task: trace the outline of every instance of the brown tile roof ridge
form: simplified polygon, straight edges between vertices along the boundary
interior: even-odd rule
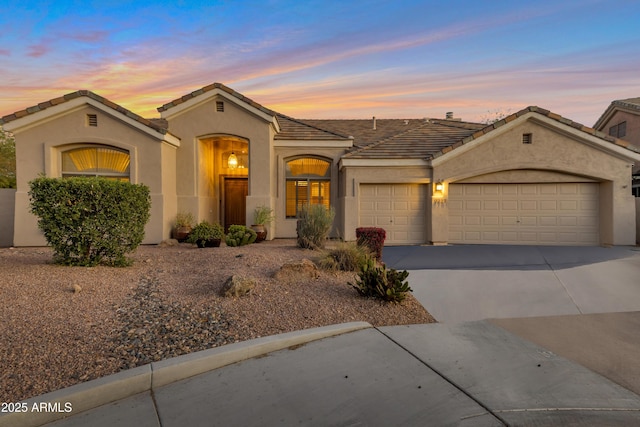
[[[229,87],[221,83],[215,82],[173,100],[157,108],[157,112],[164,112],[176,106],[199,96],[207,92],[217,89],[221,90],[249,105],[271,116],[276,116],[277,113],[272,110],[267,108]]]
[[[410,128],[365,146],[360,146],[348,153],[343,157],[360,158],[415,158],[426,159],[430,158],[433,152],[458,144],[460,140],[479,127],[475,126],[472,130],[461,126],[449,126],[430,120],[422,120],[418,126]]]
[[[623,140],[612,137],[602,132],[579,123],[537,106],[529,106],[479,130],[475,132],[461,141],[461,145],[468,143],[512,121],[521,116],[532,112],[543,115],[558,122],[608,142],[624,148],[636,153],[640,153],[640,149]],[[432,158],[436,158],[441,156],[447,152],[452,151],[449,149],[445,149],[433,154]]]
[[[354,138],[354,146],[359,147],[365,147],[378,142],[389,137],[396,135],[423,124],[426,119],[391,119],[375,118],[376,128],[373,128],[374,121],[370,118],[366,119],[300,119],[303,123],[318,127],[342,135],[347,135]]]
[[[87,97],[96,101],[144,125],[149,127],[163,135],[169,133],[167,129],[161,126],[150,119],[146,119],[119,105],[89,90],[79,90],[74,92],[66,94],[61,97],[56,98],[40,103],[35,106],[29,107],[24,110],[18,111],[12,114],[4,116],[0,119],[0,125],[10,122],[19,118],[45,110],[48,108],[67,102],[80,97]]]
[[[342,134],[318,127],[286,115],[279,113],[275,113],[277,118],[287,121],[292,122],[300,126],[302,126],[321,133],[327,136],[331,136],[337,139],[349,140],[353,138]],[[276,139],[280,139],[291,138],[291,135],[286,132],[282,127],[283,123],[281,126],[282,131],[280,134],[276,135]],[[295,135],[293,135],[293,139],[295,139]]]

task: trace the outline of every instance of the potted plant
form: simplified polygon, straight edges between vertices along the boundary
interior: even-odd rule
[[[266,206],[260,206],[255,209],[254,214],[254,224],[251,225],[251,229],[252,229],[257,233],[256,243],[266,240],[267,234],[266,226],[272,222],[276,218],[273,214],[273,210]]]
[[[212,224],[204,220],[193,228],[187,239],[188,243],[196,244],[199,248],[210,247],[219,247],[224,234],[222,226],[217,223]]]
[[[184,242],[187,238],[189,234],[192,230],[193,224],[195,221],[193,215],[189,212],[185,213],[177,213],[174,227],[172,231],[172,237],[180,242]]]

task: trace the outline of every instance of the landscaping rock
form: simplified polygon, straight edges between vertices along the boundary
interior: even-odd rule
[[[158,246],[163,247],[168,247],[177,246],[179,245],[179,241],[175,239],[167,239],[158,244]]]
[[[76,284],[74,284],[72,288],[72,292],[78,294],[76,293],[80,293],[82,291],[82,287],[80,285]]]
[[[310,259],[303,259],[299,261],[290,261],[285,263],[274,275],[274,279],[283,282],[295,282],[308,280],[310,279],[315,280],[319,278],[319,273],[316,265]]]
[[[255,280],[250,278],[245,278],[234,275],[229,277],[222,287],[222,296],[229,297],[239,297],[248,294],[255,286]]]

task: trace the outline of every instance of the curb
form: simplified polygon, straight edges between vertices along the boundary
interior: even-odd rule
[[[37,427],[147,391],[178,381],[232,364],[276,351],[322,339],[373,327],[368,322],[350,322],[275,335],[227,345],[156,362],[55,391],[20,402],[20,409],[25,411],[0,414],[0,427]],[[32,410],[46,404],[45,411]]]

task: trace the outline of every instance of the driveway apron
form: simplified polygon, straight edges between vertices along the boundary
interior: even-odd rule
[[[478,245],[441,246],[384,247],[383,259],[389,267],[410,270],[409,281],[415,297],[439,322],[454,323],[492,318],[506,318],[633,311],[640,310],[640,247],[577,247]]]

